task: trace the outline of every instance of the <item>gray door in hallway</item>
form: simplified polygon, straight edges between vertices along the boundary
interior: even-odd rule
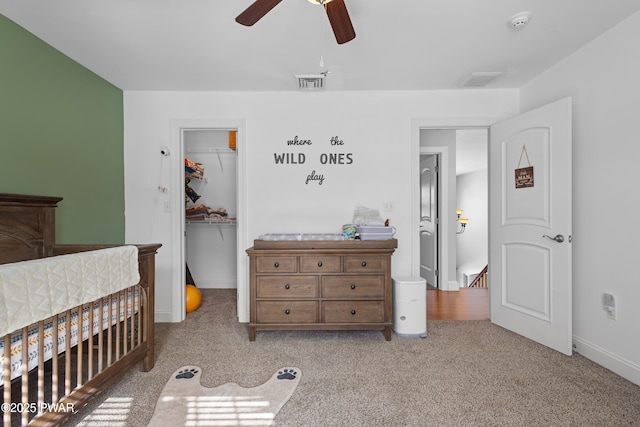
[[[438,263],[438,166],[438,155],[421,155],[420,160],[420,204],[421,208],[420,229],[420,275],[426,280],[428,284],[438,288],[438,277],[437,273]]]

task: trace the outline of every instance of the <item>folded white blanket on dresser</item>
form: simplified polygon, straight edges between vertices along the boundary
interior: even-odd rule
[[[140,280],[138,265],[138,251],[136,246],[121,246],[113,248],[0,265],[0,337],[4,335],[72,308],[137,284]]]

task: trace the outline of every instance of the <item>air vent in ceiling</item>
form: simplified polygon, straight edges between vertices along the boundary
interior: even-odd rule
[[[305,91],[316,90],[320,90],[324,89],[326,74],[302,74],[295,76],[297,81],[298,89]]]
[[[496,78],[503,74],[502,72],[472,72],[463,82],[460,87],[481,87],[485,86]]]

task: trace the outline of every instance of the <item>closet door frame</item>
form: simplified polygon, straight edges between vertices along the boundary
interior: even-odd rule
[[[237,305],[238,321],[244,323],[249,322],[249,300],[247,280],[248,263],[245,249],[251,245],[246,238],[248,226],[247,222],[246,179],[246,165],[247,153],[245,141],[246,123],[245,119],[207,119],[179,120],[172,120],[172,140],[171,153],[177,153],[171,157],[171,188],[175,189],[171,197],[171,232],[172,310],[172,317],[174,322],[184,321],[186,315],[185,304],[184,280],[185,276],[185,239],[186,231],[184,201],[184,159],[185,155],[184,136],[185,132],[196,130],[237,130],[236,140],[237,164],[236,174],[237,250]]]

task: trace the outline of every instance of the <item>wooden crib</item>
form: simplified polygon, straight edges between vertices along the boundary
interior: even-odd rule
[[[2,396],[2,425],[58,425],[82,407],[87,401],[125,373],[131,367],[140,362],[143,371],[150,371],[154,365],[154,295],[155,257],[159,244],[136,245],[138,262],[139,282],[109,295],[104,295],[30,324],[0,337],[2,362],[0,388]],[[63,245],[55,243],[55,209],[61,198],[0,193],[0,263],[19,267],[25,264],[19,261],[38,260],[28,265],[71,258],[76,254],[86,252],[85,256],[116,250],[118,245]],[[0,293],[4,301],[0,301],[0,307],[6,307],[9,299]],[[131,264],[135,265],[135,248],[127,247],[133,254]],[[21,307],[10,307],[13,312]]]

